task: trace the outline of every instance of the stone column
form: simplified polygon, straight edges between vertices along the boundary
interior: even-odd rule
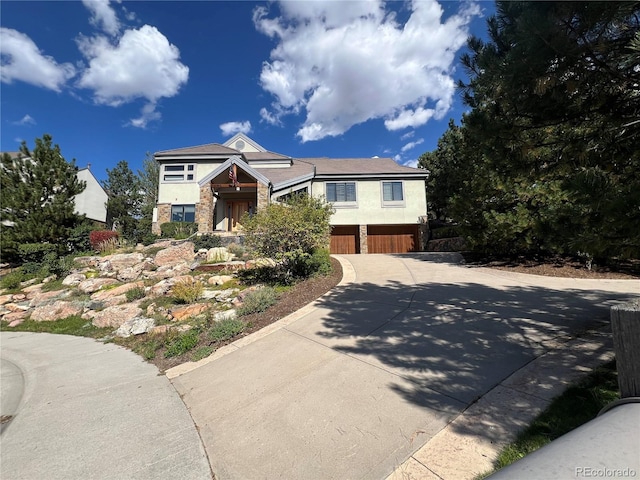
[[[208,183],[200,187],[200,202],[196,204],[196,221],[198,225],[198,233],[209,233],[213,231],[213,209],[214,205],[213,196],[211,185]]]
[[[152,233],[159,235],[161,234],[161,225],[171,221],[171,204],[157,204],[157,221],[152,223]]]
[[[367,229],[367,225],[359,225],[359,233],[360,253],[363,254],[368,254]]]
[[[427,216],[421,216],[417,219],[419,220],[418,243],[416,250],[419,251],[426,251],[426,248],[429,237],[429,225]]]
[[[263,183],[258,182],[257,187],[257,199],[256,212],[260,211],[265,208],[269,205],[269,187],[266,185],[261,184]]]

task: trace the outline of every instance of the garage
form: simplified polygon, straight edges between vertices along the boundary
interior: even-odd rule
[[[368,253],[400,253],[413,252],[419,250],[418,245],[418,225],[369,225],[367,228],[367,239]]]
[[[351,254],[360,253],[359,234],[358,236],[359,226],[333,226],[331,233],[330,250],[331,254]]]

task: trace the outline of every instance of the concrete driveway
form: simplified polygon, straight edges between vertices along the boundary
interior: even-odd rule
[[[456,254],[407,254],[403,255],[346,255],[341,257],[349,281],[269,331],[226,350],[228,354],[215,356],[197,366],[166,372],[187,405],[200,432],[213,469],[218,479],[384,479],[481,397],[536,358],[561,349],[573,338],[607,325],[610,305],[640,295],[640,281],[580,280],[531,276],[463,266]],[[527,395],[542,397],[555,386],[544,378]],[[571,355],[553,357],[559,368],[572,369]],[[485,408],[493,417],[510,415],[500,407],[489,405]],[[611,349],[604,341],[596,349]],[[465,435],[484,435],[476,430]]]

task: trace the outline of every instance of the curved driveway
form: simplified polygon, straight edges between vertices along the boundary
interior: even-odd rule
[[[564,385],[563,379],[544,372],[544,378],[527,378],[514,387],[513,373],[541,358],[548,358],[553,370],[571,371],[577,368],[578,355],[566,347],[575,344],[575,337],[594,335],[600,339],[583,350],[592,359],[604,358],[611,350],[609,335],[596,333],[608,325],[610,305],[640,295],[640,283],[636,280],[575,280],[523,275],[461,265],[456,254],[408,254],[404,255],[347,255],[340,257],[352,281],[335,288],[311,306],[285,319],[268,332],[241,342],[194,367],[167,372],[189,408],[203,440],[217,479],[382,479],[393,472],[452,421],[495,387],[519,389],[528,402],[505,406],[486,405],[483,414],[491,419],[518,417],[518,411],[538,404]],[[465,438],[485,437],[493,442],[490,423],[478,421],[475,429],[457,432]],[[426,470],[425,478],[441,478]],[[523,426],[514,419],[510,428]],[[429,459],[419,460],[425,466]]]

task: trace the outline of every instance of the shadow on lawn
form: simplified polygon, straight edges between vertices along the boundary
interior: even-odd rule
[[[550,342],[566,340],[590,329],[605,326],[609,323],[609,305],[626,300],[631,296],[606,291],[554,290],[538,286],[504,286],[497,288],[475,283],[425,283],[411,286],[391,280],[383,286],[369,283],[356,283],[337,288],[322,299],[319,306],[327,309],[322,329],[314,333],[318,341],[339,351],[396,374],[409,382],[392,383],[389,387],[410,403],[452,414],[462,410],[520,368],[549,349]],[[573,353],[566,352],[561,361],[568,367],[576,364]],[[480,423],[466,434],[481,435],[487,427]],[[499,419],[501,412],[496,411],[488,414]],[[603,354],[610,347],[603,347],[595,355]],[[435,257],[435,262],[447,262],[445,258]]]

